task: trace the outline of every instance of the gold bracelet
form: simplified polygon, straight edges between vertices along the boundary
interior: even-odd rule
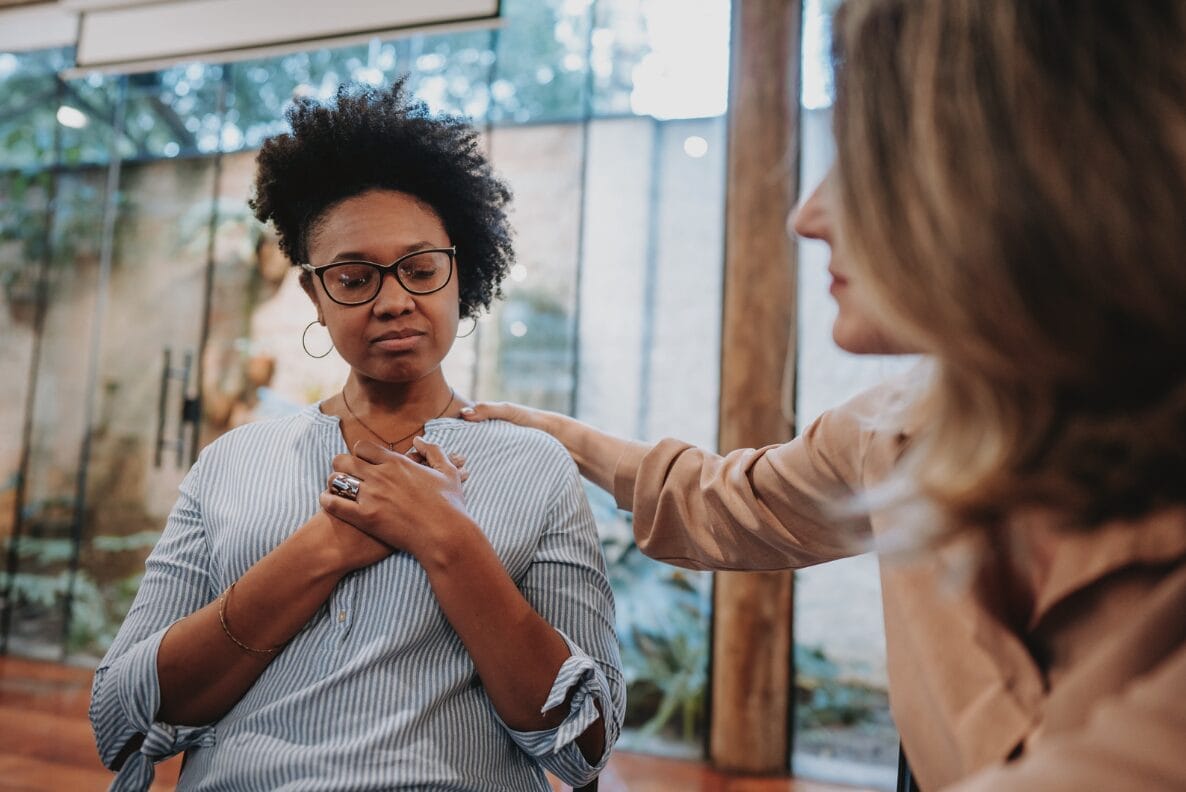
[[[226,609],[229,596],[235,585],[233,582],[219,597],[219,603],[218,614],[220,623],[223,630],[227,637],[240,648],[249,652],[257,654],[275,654],[284,646],[268,649],[259,649],[249,646],[234,636],[229,629],[226,618]]]

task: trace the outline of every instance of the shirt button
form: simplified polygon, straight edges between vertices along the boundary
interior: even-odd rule
[[[347,617],[347,613],[344,609],[338,612],[338,622],[345,622]]]

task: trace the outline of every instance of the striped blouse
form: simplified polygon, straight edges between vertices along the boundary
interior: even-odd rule
[[[129,739],[145,734],[141,748],[124,763],[111,789],[146,790],[153,779],[152,763],[183,750],[189,755],[177,790],[388,790],[393,788],[524,792],[549,789],[543,769],[576,786],[587,782],[601,769],[618,735],[624,708],[624,686],[615,634],[613,602],[595,526],[575,465],[561,446],[545,434],[506,423],[437,419],[426,424],[425,438],[466,458],[470,477],[463,486],[468,509],[528,601],[565,639],[571,651],[540,710],[560,705],[573,693],[564,722],[552,730],[519,733],[502,723],[481,686],[469,655],[439,608],[421,566],[404,552],[344,577],[323,606],[267,668],[241,700],[217,722],[196,728],[154,721],[160,698],[155,653],[170,624],[208,603],[311,516],[331,470],[331,457],[347,452],[337,420],[313,405],[294,415],[240,427],[207,447],[186,477],[162,537],[146,562],[146,575],[126,619],[94,678],[90,715],[102,760],[109,768]],[[598,715],[595,700],[604,716],[607,749],[600,761],[590,767],[574,741]]]

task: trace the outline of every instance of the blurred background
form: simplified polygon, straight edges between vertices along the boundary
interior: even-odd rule
[[[481,130],[491,161],[513,188],[518,257],[502,302],[456,345],[446,365],[450,382],[471,398],[511,400],[565,412],[611,432],[648,440],[672,435],[712,449],[718,438],[732,5],[727,0],[503,0],[494,21],[374,35],[265,54],[216,56],[165,65],[85,63],[77,43],[29,48],[12,41],[16,16],[39,7],[0,1],[0,615],[0,654],[92,668],[118,629],[184,474],[202,446],[234,426],[291,411],[336,392],[347,372],[338,358],[310,359],[301,349],[301,332],[314,313],[269,231],[256,223],[246,205],[256,149],[265,137],[285,129],[282,112],[296,96],[328,97],[343,80],[382,85],[403,74],[431,109],[466,116]],[[795,775],[892,789],[898,740],[888,713],[876,562],[864,556],[795,574],[792,721],[787,754]],[[627,729],[619,746],[644,754],[699,759],[707,752],[713,578],[644,559],[632,543],[630,515],[617,511],[609,494],[589,486],[618,602],[618,628],[629,685]],[[845,355],[830,342],[833,303],[827,296],[826,247],[806,242],[799,249],[792,413],[800,429],[826,408],[906,364]],[[830,76],[827,57],[832,0],[801,3],[799,183],[805,195],[830,163]]]

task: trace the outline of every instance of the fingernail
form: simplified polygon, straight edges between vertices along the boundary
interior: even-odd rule
[[[471,415],[475,413],[474,408],[469,406],[461,408],[460,413],[464,415]]]

